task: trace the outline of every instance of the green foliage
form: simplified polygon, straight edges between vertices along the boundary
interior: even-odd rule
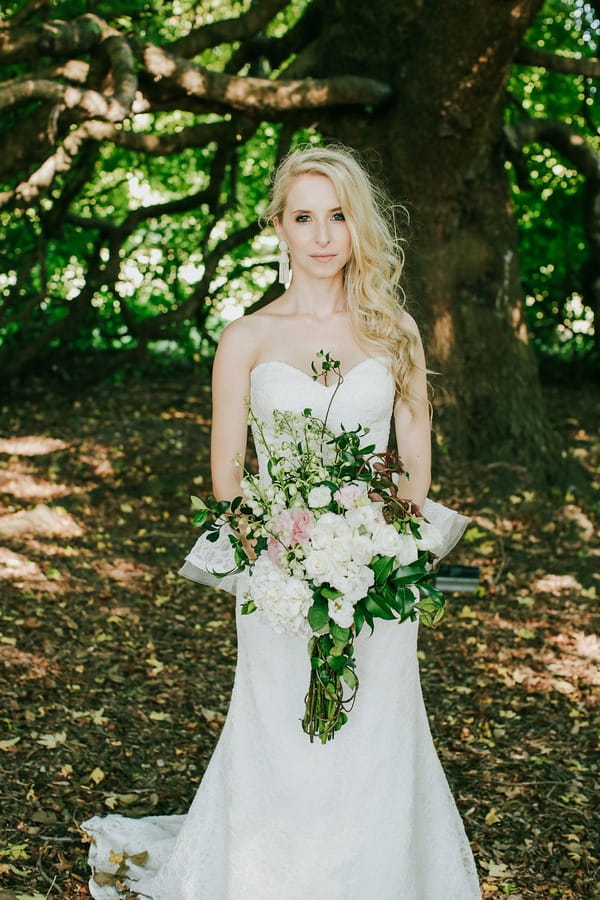
[[[319,139],[313,128],[292,131],[288,126],[262,122],[253,126],[233,112],[204,112],[190,109],[142,111],[121,125],[122,130],[144,136],[175,137],[189,127],[221,123],[239,131],[239,139],[229,145],[215,140],[163,156],[140,152],[109,142],[84,146],[71,170],[58,177],[39,203],[24,211],[0,212],[0,369],[20,371],[20,360],[32,347],[42,366],[73,353],[83,355],[94,349],[111,354],[143,348],[163,358],[199,359],[210,355],[226,321],[262,299],[274,282],[276,249],[273,234],[249,230],[263,211],[274,164],[284,145]],[[585,295],[583,273],[589,251],[581,222],[582,178],[569,163],[547,147],[531,144],[525,151],[530,188],[513,178],[513,194],[520,232],[520,254],[529,328],[538,351],[570,358],[588,353],[593,343],[591,311],[580,298]],[[35,14],[27,24],[37,24],[49,15],[66,21],[92,11],[127,36],[166,45],[202,25],[239,16],[250,4],[228,0],[166,2],[161,0],[54,0],[50,7]],[[597,146],[592,107],[596,89],[589,79],[516,65],[510,83],[505,117],[510,123],[526,115],[555,118],[571,124]],[[593,55],[596,45],[592,10],[583,0],[548,0],[527,36],[527,45],[571,55]],[[284,7],[263,30],[265,39],[282,37],[303,15],[310,0],[295,0]],[[9,140],[44,103],[33,101],[5,109],[0,119],[0,139]],[[238,41],[204,49],[194,60],[216,71],[224,71],[241,48]],[[277,76],[294,57],[293,52],[274,66],[262,58],[240,65],[239,73]],[[145,216],[144,209],[181,200],[206,191],[195,205]],[[0,66],[0,82],[17,77],[30,69],[30,62]],[[0,183],[0,190],[11,190],[36,167],[25,163],[17,178]],[[25,8],[25,0],[13,0],[4,6],[1,23]],[[239,231],[244,239],[230,240]]]
[[[513,196],[520,236],[519,251],[527,321],[534,345],[540,354],[571,360],[591,354],[594,344],[592,309],[585,302],[585,270],[590,254],[582,222],[584,179],[569,161],[547,146],[532,144],[524,149],[529,185],[520,187],[512,167]],[[510,81],[506,117],[510,123],[527,116],[560,120],[572,126],[600,151],[597,128],[593,120],[593,105],[597,95],[597,85],[583,76],[567,75],[539,68],[515,66]],[[570,56],[585,57],[597,55],[597,21],[590,5],[580,0],[546,0],[543,9],[526,36],[526,44],[531,47]]]

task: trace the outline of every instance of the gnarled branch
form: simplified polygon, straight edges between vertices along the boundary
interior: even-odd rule
[[[18,62],[27,62],[40,57],[66,57],[89,53],[108,35],[118,33],[94,14],[86,14],[75,18],[72,22],[55,20],[33,28],[0,28],[0,65]]]
[[[600,77],[600,59],[594,58],[583,58],[569,57],[530,47],[522,46],[518,51],[514,59],[515,63],[528,66],[535,66],[565,74],[574,75],[581,75],[596,78]]]
[[[589,179],[600,182],[600,155],[586,139],[583,135],[566,123],[555,119],[529,118],[513,123],[506,124],[504,129],[511,147],[519,149],[531,142],[548,143],[569,160],[582,175]]]
[[[164,83],[171,94],[178,91],[186,95],[209,101],[219,106],[239,109],[257,115],[271,115],[288,111],[343,105],[367,105],[380,106],[391,98],[391,88],[383,82],[357,76],[341,76],[328,79],[284,80],[273,81],[268,79],[250,78],[213,71],[170,53],[162,48],[152,44],[134,45],[134,51],[146,70],[155,80]]]
[[[235,41],[244,41],[253,36],[263,29],[281,9],[288,5],[289,0],[254,0],[249,9],[237,18],[218,21],[193,30],[187,35],[172,42],[169,46],[171,51],[181,56],[189,58],[197,55],[206,49],[213,47],[221,43],[229,43]]]

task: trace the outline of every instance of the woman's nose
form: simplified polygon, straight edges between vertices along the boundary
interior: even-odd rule
[[[322,245],[326,245],[330,240],[330,235],[329,231],[328,222],[321,222],[317,223],[316,236],[316,241]]]

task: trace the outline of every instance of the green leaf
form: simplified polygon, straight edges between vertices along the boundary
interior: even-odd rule
[[[327,604],[315,602],[309,610],[307,618],[310,625],[314,631],[319,631],[329,622],[329,614]]]
[[[354,671],[350,668],[347,667],[342,670],[342,677],[347,685],[351,690],[355,690],[358,685],[358,679]]]
[[[205,502],[200,498],[196,496],[192,495],[191,498],[191,504],[193,509],[198,510],[209,510]]]
[[[394,619],[395,617],[388,607],[379,602],[378,598],[370,591],[363,601],[366,608],[370,614],[374,617],[390,620]]]
[[[242,604],[241,611],[243,615],[247,615],[253,613],[257,608],[256,603],[255,605],[254,601],[249,600]]]
[[[342,592],[338,590],[322,586],[320,589],[320,595],[328,600],[334,600],[342,596]]]
[[[381,556],[371,562],[370,566],[374,572],[376,584],[383,584],[389,577],[394,567],[395,561],[395,557]]]
[[[350,638],[351,634],[351,628],[343,628],[336,624],[333,621],[330,625],[330,633],[335,642],[343,645],[347,644]]]
[[[355,634],[358,636],[360,633],[365,622],[365,616],[363,611],[360,605],[355,606],[354,618],[354,622]]]
[[[341,671],[346,665],[345,659],[341,656],[333,655],[330,653],[327,657],[327,663],[331,669],[337,672]]]

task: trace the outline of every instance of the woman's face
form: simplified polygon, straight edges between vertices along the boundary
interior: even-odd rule
[[[275,217],[274,224],[279,238],[285,240],[290,252],[292,267],[296,272],[301,271],[312,277],[331,278],[339,276],[351,255],[351,235],[343,214],[334,186],[328,177],[320,174],[302,174],[292,180],[281,219]]]

